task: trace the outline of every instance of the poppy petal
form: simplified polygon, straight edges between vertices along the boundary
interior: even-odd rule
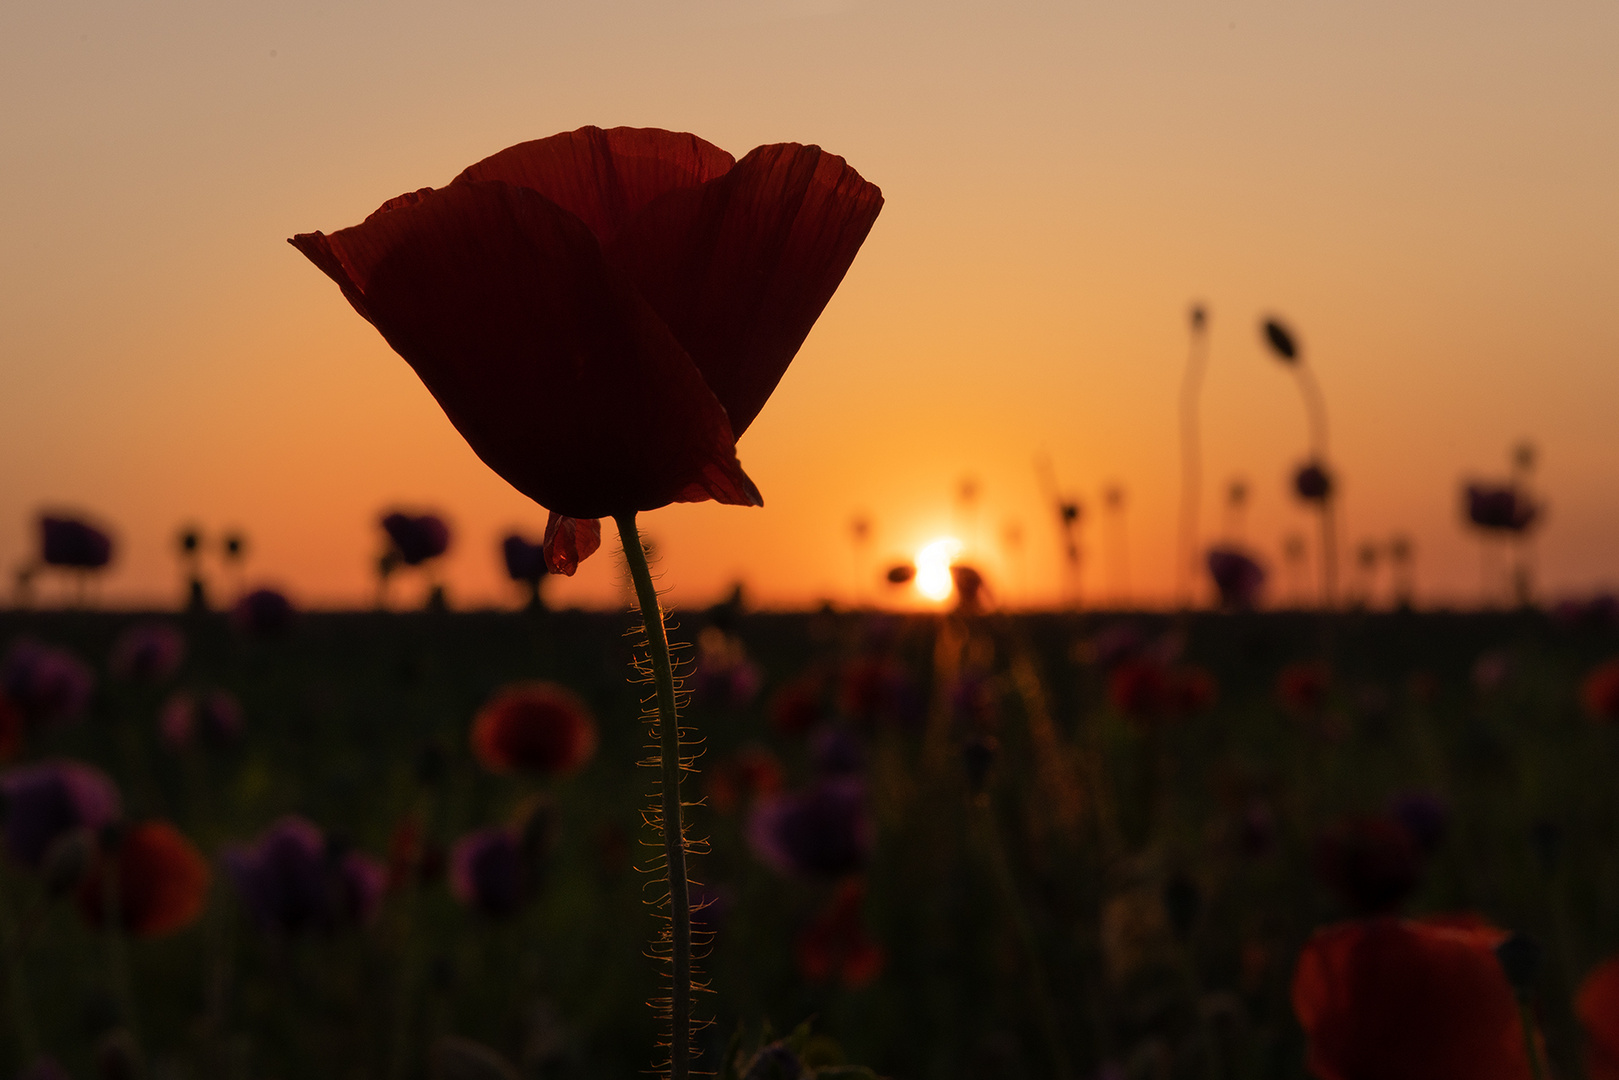
[[[726,412],[677,341],[623,273],[608,265],[595,238],[579,219],[532,190],[500,183],[464,181],[400,198],[359,225],[333,234],[302,234],[290,242],[335,279],[351,302],[413,367],[474,451],[513,486],[549,509],[581,520],[655,508],[714,485],[706,478],[741,474]]]
[[[608,259],[625,269],[692,358],[728,412],[733,434],[739,437],[759,412],[847,271],[883,204],[882,194],[839,157],[812,146],[777,144],[755,148],[728,172],[699,187],[673,190],[650,203],[607,247]]]
[[[580,563],[600,547],[601,539],[600,521],[596,519],[578,519],[558,514],[553,511],[549,517],[543,540],[543,548],[547,564],[553,574],[572,576]]]
[[[534,190],[579,218],[604,245],[608,242],[651,201],[672,190],[695,187],[728,172],[736,162],[729,153],[689,133],[622,127],[607,129],[591,126],[510,147],[465,169],[456,181],[498,181]]]

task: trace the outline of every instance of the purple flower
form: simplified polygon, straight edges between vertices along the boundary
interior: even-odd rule
[[[112,557],[112,542],[108,534],[81,520],[45,515],[40,518],[41,532],[41,558],[46,565],[78,569],[99,569],[108,565]]]
[[[251,845],[227,847],[222,856],[223,865],[245,904],[265,930],[290,934],[308,930],[330,931],[367,922],[377,911],[386,882],[386,870],[378,860],[329,840],[316,825],[300,817],[288,815],[274,824]]]
[[[408,566],[418,566],[445,553],[449,547],[451,536],[448,526],[441,518],[433,514],[411,515],[396,511],[383,516],[381,523],[401,561]]]
[[[514,582],[534,585],[550,572],[545,559],[543,543],[531,543],[516,533],[506,536],[502,543],[502,553],[508,577]]]
[[[21,640],[14,644],[0,665],[0,690],[32,726],[76,720],[87,706],[94,688],[94,677],[89,667],[71,652],[29,640]]]
[[[98,769],[76,761],[58,760],[23,766],[0,775],[0,791],[5,807],[3,833],[7,852],[14,861],[37,870],[52,844],[66,833],[82,828],[96,830],[118,819],[121,813],[121,798],[112,781]]]
[[[1442,842],[1448,830],[1450,815],[1448,803],[1438,794],[1427,791],[1414,791],[1397,795],[1389,804],[1389,816],[1407,829],[1423,854],[1432,854]]]
[[[1520,533],[1529,528],[1539,517],[1541,508],[1530,501],[1527,495],[1511,484],[1499,485],[1471,483],[1464,488],[1465,514],[1474,525],[1486,530]]]
[[[237,699],[227,691],[215,690],[199,696],[183,691],[174,694],[166,701],[159,714],[159,733],[164,742],[173,749],[181,749],[189,745],[199,733],[205,742],[214,745],[230,744],[239,738],[245,725],[244,713]]]
[[[450,852],[450,886],[452,894],[463,904],[491,918],[504,918],[518,912],[529,894],[529,883],[521,839],[512,829],[502,826],[493,826],[469,833],[456,841]]]
[[[289,631],[296,615],[294,607],[285,595],[271,588],[260,588],[245,595],[235,605],[231,614],[232,622],[242,631],[256,636],[267,637],[281,636]]]
[[[186,653],[186,640],[181,631],[170,623],[151,621],[136,624],[126,629],[115,641],[109,660],[109,668],[117,678],[148,683],[159,683],[173,676],[182,664]]]
[[[802,792],[775,795],[758,800],[747,825],[747,842],[758,858],[782,875],[833,878],[862,869],[868,860],[874,840],[874,828],[867,812],[865,783],[857,777],[827,777]]]
[[[762,685],[762,677],[757,666],[748,657],[741,641],[718,627],[710,625],[699,634],[698,654],[691,680],[694,696],[701,701],[726,707],[740,708],[750,704]]]
[[[1265,569],[1246,553],[1233,547],[1214,547],[1207,552],[1206,560],[1210,575],[1219,591],[1221,606],[1232,609],[1245,609],[1253,607],[1266,580]]]

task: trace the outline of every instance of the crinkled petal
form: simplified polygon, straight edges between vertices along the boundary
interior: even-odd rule
[[[812,146],[779,144],[757,147],[728,172],[698,188],[675,189],[652,202],[607,247],[608,259],[625,269],[692,358],[727,411],[734,434],[739,437],[760,411],[847,271],[882,207],[882,194],[839,157]]]
[[[708,478],[717,473],[741,492],[752,487],[741,470],[726,412],[686,353],[623,273],[607,265],[597,241],[580,220],[533,190],[501,183],[465,181],[403,197],[356,226],[333,234],[303,234],[290,241],[337,281],[352,303],[411,365],[477,454],[508,482],[547,508],[581,520],[655,508],[688,496],[694,485],[723,491]]]
[[[729,171],[736,161],[729,153],[691,134],[663,130],[622,127],[607,129],[589,126],[570,132],[518,144],[470,166],[457,177],[457,181],[498,181],[535,190],[583,221],[604,245],[652,201],[671,191],[698,186]]]
[[[601,527],[598,519],[579,519],[561,515],[553,511],[549,517],[543,540],[543,547],[547,565],[553,574],[572,576],[581,562],[595,552],[601,545]]]

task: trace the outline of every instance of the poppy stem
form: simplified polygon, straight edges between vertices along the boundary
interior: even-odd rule
[[[681,731],[677,714],[676,685],[662,610],[635,521],[635,512],[615,516],[624,554],[632,577],[647,636],[651,680],[655,687],[661,806],[653,819],[662,832],[668,893],[668,941],[657,943],[667,947],[671,970],[671,992],[669,1000],[670,1031],[668,1073],[671,1080],[688,1080],[690,1066],[691,1004],[691,919],[680,783],[684,766],[681,756]]]

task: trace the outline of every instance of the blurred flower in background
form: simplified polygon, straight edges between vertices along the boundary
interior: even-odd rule
[[[16,862],[32,869],[39,868],[52,844],[71,831],[83,829],[95,832],[119,819],[123,802],[116,787],[103,771],[78,761],[56,760],[17,767],[0,775],[0,789],[5,809],[3,829],[7,854]]]
[[[513,684],[499,691],[475,716],[470,737],[475,758],[493,773],[527,772],[545,776],[574,774],[592,758],[597,746],[596,723],[581,698],[560,684],[542,681]]]
[[[92,926],[105,925],[109,904],[114,908],[120,929],[136,937],[158,937],[180,930],[196,921],[206,906],[212,875],[206,860],[191,841],[167,821],[149,821],[121,830],[114,830],[94,859],[79,891],[81,912]]]
[[[226,847],[220,860],[246,907],[265,931],[291,934],[308,931],[330,931],[367,922],[377,911],[386,883],[386,868],[374,858],[332,841],[313,823],[293,815],[278,820],[252,844]]]

